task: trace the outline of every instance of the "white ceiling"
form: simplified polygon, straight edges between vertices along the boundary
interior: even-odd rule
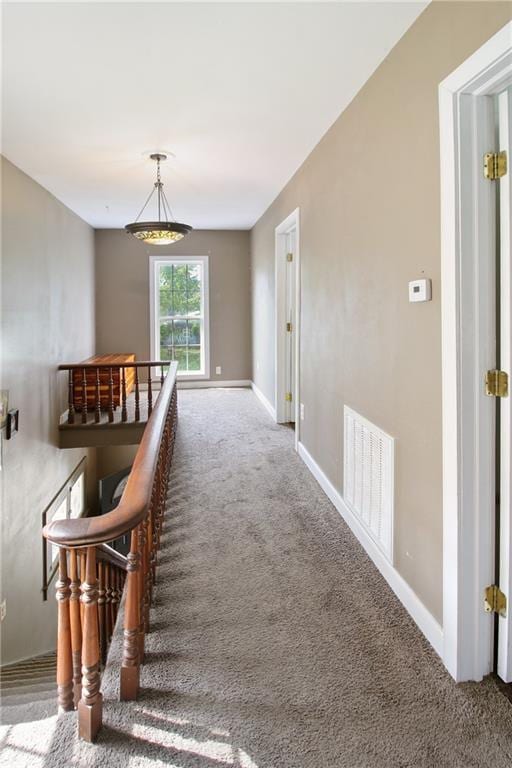
[[[428,3],[347,2],[321,3],[57,3],[7,3],[3,5],[3,154],[96,228],[121,227],[136,217],[153,183],[154,166],[143,154],[154,149],[170,149],[176,156],[162,166],[166,191],[176,218],[197,228],[251,228],[344,108]]]

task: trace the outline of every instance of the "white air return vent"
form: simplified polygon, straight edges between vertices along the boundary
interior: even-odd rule
[[[394,439],[346,405],[344,411],[344,500],[367,532],[392,564],[393,558],[394,471]]]

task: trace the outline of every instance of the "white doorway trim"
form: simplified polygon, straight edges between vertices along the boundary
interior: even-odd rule
[[[300,392],[300,291],[300,221],[299,208],[296,208],[287,218],[276,227],[275,232],[275,414],[276,422],[281,423],[285,421],[285,379],[282,361],[285,357],[286,329],[286,297],[284,276],[287,234],[295,229],[295,300],[294,317],[292,321],[294,328],[294,390],[292,394],[292,405],[294,409],[295,421],[295,447],[297,451],[300,438],[300,410],[299,406]]]
[[[490,361],[495,318],[493,273],[495,255],[489,253],[490,203],[482,184],[483,140],[489,128],[485,113],[485,97],[498,93],[512,81],[512,23],[509,23],[441,83],[439,91],[441,156],[442,306],[443,387],[443,661],[455,680],[479,680],[492,670],[492,618],[483,612],[483,586],[494,581],[494,401],[484,395],[483,378],[488,367],[494,367],[495,361]]]

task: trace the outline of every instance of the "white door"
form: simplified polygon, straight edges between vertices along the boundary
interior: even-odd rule
[[[506,682],[512,682],[512,522],[512,391],[507,397],[500,398],[500,492],[499,519],[497,528],[498,586],[507,598],[507,608],[503,615],[499,615],[497,622],[498,639],[497,646],[497,673]],[[509,167],[506,174],[499,179],[497,190],[499,197],[499,244],[501,277],[500,324],[501,332],[499,368],[509,374],[509,390],[512,382],[512,297],[511,230],[512,176],[510,168],[511,154],[512,106],[512,87],[508,89],[498,96],[499,150],[506,152]]]
[[[286,321],[285,360],[284,359],[286,388],[285,422],[295,422],[295,404],[293,400],[295,392],[295,340],[296,326],[295,297],[296,263],[295,254],[296,232],[295,228],[286,233],[286,262],[285,279],[286,307],[285,311]]]

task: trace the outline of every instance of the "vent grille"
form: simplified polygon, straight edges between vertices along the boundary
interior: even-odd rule
[[[393,521],[394,499],[394,439],[351,409],[345,406],[344,411],[344,499],[351,510],[391,563],[393,560]]]

